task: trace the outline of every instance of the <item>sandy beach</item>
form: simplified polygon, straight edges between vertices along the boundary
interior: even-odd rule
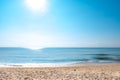
[[[82,66],[66,67],[1,67],[0,70],[0,80],[120,80],[120,64],[109,64],[107,65],[86,65]]]

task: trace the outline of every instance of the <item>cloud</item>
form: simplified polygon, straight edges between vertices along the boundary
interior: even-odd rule
[[[28,8],[30,10],[35,13],[46,13],[48,8],[48,1],[46,0],[25,0],[25,4]]]

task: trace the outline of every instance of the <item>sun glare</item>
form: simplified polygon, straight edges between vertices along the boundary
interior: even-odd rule
[[[28,8],[33,12],[38,12],[45,13],[47,9],[47,0],[25,0],[25,3]]]

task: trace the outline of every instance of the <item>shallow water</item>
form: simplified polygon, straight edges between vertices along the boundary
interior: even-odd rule
[[[120,62],[120,48],[45,48],[38,50],[34,50],[23,48],[0,48],[0,64],[3,65],[13,64],[12,65],[18,64],[16,65],[23,64],[21,65],[28,64],[55,64],[53,63],[58,64],[65,64],[63,63],[67,64],[72,63],[70,64],[77,63],[113,63]]]

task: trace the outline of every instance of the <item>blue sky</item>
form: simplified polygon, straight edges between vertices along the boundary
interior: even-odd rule
[[[0,47],[23,47],[32,48],[51,47],[120,47],[120,1],[118,0],[0,0]]]

